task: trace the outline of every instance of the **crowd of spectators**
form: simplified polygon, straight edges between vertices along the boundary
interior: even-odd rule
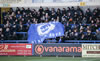
[[[65,29],[65,36],[62,37],[63,40],[100,40],[100,9],[98,8],[96,8],[92,10],[89,8],[85,11],[84,11],[78,6],[77,8],[73,7],[69,7],[61,9],[59,7],[58,9],[52,8],[51,9],[47,7],[45,8],[41,7],[37,10],[28,8],[27,9],[23,7],[22,8],[18,8],[17,6],[16,10],[13,10],[11,7],[10,11],[6,12],[4,10],[2,14],[3,18],[3,24],[0,24],[0,40],[18,40],[27,39],[22,37],[24,35],[20,34],[16,34],[16,32],[27,32],[29,28],[30,24],[34,24],[47,22],[52,21],[58,21],[62,23],[64,25]]]

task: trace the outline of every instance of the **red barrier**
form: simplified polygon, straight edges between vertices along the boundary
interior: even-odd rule
[[[0,44],[0,55],[32,55],[32,44]]]

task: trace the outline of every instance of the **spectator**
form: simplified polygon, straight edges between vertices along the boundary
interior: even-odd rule
[[[12,38],[10,39],[14,40],[18,40],[18,38],[15,31],[14,33],[13,31],[13,35],[11,36]]]
[[[43,11],[45,10],[41,7],[39,8],[40,16],[41,18],[43,15]]]
[[[4,40],[4,36],[2,28],[0,28],[0,40]]]
[[[83,34],[81,35],[79,40],[87,40],[86,37],[87,39],[86,35]]]
[[[55,8],[51,8],[51,11],[47,6],[45,9],[42,7],[39,8],[39,10],[32,9],[32,10],[29,8],[25,9],[24,7],[20,8],[17,7],[16,10],[13,10],[11,7],[10,11],[6,12],[7,11],[3,11],[2,15],[3,17],[3,24],[2,28],[3,30],[2,32],[0,31],[1,38],[0,39],[4,40],[5,39],[11,39],[7,37],[7,35],[11,35],[8,37],[14,37],[16,38],[14,39],[19,38],[19,40],[23,38],[22,37],[20,37],[24,35],[20,35],[20,36],[15,33],[18,32],[27,32],[30,25],[33,24],[42,23],[52,21],[58,21],[62,23],[65,27],[65,36],[61,39],[64,40],[100,40],[99,37],[100,39],[99,35],[99,31],[95,30],[100,28],[100,10],[99,8],[95,8],[92,12],[89,7],[86,11],[84,11],[78,6],[77,8],[73,7],[64,8],[61,10],[59,7],[56,12]],[[19,37],[15,37],[16,34]],[[7,33],[4,33],[5,32]]]
[[[92,40],[92,34],[90,30],[87,30],[86,40]]]
[[[21,20],[18,28],[18,32],[24,32],[25,30],[24,26],[23,25]]]
[[[98,30],[96,30],[96,34],[97,40],[100,40],[100,31]]]
[[[10,28],[6,28],[5,35],[5,40],[10,40],[11,36]]]

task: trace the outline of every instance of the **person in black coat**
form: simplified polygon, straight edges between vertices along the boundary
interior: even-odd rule
[[[5,35],[5,40],[10,40],[11,36],[10,28],[6,28]]]

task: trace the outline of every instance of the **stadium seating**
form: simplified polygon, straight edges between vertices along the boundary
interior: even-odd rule
[[[64,40],[60,42],[65,43],[70,41],[67,40],[76,40],[77,42],[81,42],[77,40],[89,40],[87,41],[89,42],[91,40],[95,40],[94,42],[94,44],[96,40],[100,40],[100,10],[99,8],[95,8],[92,12],[89,7],[86,11],[84,11],[78,6],[77,8],[71,7],[60,9],[59,7],[57,10],[54,8],[51,9],[51,11],[48,7],[44,8],[41,7],[37,10],[33,9],[31,10],[30,8],[26,9],[22,7],[23,8],[18,8],[17,6],[16,10],[13,10],[13,8],[9,9],[11,10],[7,12],[3,12],[2,14],[3,18],[3,24],[0,24],[0,39],[1,41],[2,39],[1,44],[3,41],[5,42],[9,42],[4,40],[20,40],[15,42],[18,42],[21,40],[27,40],[27,32],[29,28],[30,24],[45,23],[45,22],[54,21],[58,21],[62,23],[64,25],[65,29],[65,36],[62,36],[62,40]],[[57,40],[61,39],[60,38],[59,36],[58,38],[54,38]],[[27,41],[20,41],[22,42],[26,42]],[[14,42],[15,41],[12,41],[10,42]],[[81,41],[83,42],[85,41]]]

